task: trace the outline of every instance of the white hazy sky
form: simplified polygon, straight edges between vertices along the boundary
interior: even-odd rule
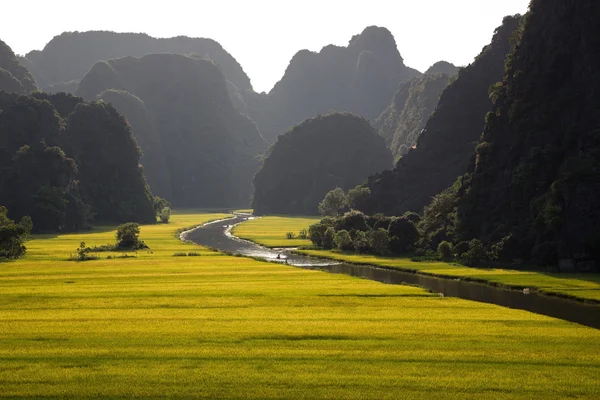
[[[66,31],[109,30],[120,32],[144,32],[156,37],[169,37],[181,35],[213,38],[237,59],[251,79],[256,91],[269,91],[282,76],[292,56],[301,49],[317,51],[329,44],[346,45],[351,37],[370,25],[386,26],[393,34],[407,66],[423,71],[438,60],[446,60],[457,65],[467,65],[491,39],[494,30],[506,15],[526,12],[529,0],[333,0],[274,1],[270,0],[173,0],[165,1],[143,0],[104,0],[91,2],[84,0],[45,0],[13,1],[2,0],[2,23],[0,27],[0,39],[6,42],[19,55],[35,49],[42,49],[54,36]]]

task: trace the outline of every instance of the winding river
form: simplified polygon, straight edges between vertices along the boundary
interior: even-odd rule
[[[569,321],[600,329],[600,305],[586,303],[559,297],[545,295],[532,291],[513,290],[479,283],[433,276],[374,266],[351,264],[294,254],[292,249],[270,249],[236,237],[231,233],[232,227],[254,217],[242,214],[237,214],[232,218],[209,223],[181,234],[181,239],[224,252],[276,262],[307,269],[320,270],[359,277],[389,284],[406,284],[417,285],[444,296],[494,304],[515,309],[519,309]]]

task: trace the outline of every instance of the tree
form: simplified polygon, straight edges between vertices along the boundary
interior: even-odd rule
[[[348,204],[351,209],[363,211],[366,210],[371,193],[369,188],[363,187],[358,186],[358,187],[349,190],[347,196]]]
[[[393,220],[389,227],[390,243],[390,249],[395,253],[403,253],[411,250],[411,249],[420,238],[420,234],[414,223],[407,218],[403,217]]]
[[[325,216],[340,217],[348,207],[348,199],[342,188],[339,187],[326,194],[326,195],[322,202],[319,204],[318,209],[321,214]]]
[[[387,254],[389,251],[389,246],[390,240],[388,231],[381,229],[376,229],[378,230],[373,230],[368,233],[368,237],[369,243],[371,249],[374,254],[383,255]]]
[[[139,239],[140,229],[138,223],[130,222],[118,226],[116,235],[117,243],[118,247],[127,248],[137,248],[143,243]]]
[[[358,231],[356,231],[354,235],[353,246],[355,251],[359,253],[368,253],[370,249],[370,245],[368,237],[366,232]]]
[[[343,217],[336,219],[334,226],[337,231],[342,230],[346,230],[351,232],[356,231],[369,231],[370,228],[367,222],[367,217],[363,213],[359,211],[354,210],[344,214]]]
[[[12,220],[8,218],[8,211],[5,206],[0,206],[0,258],[11,259],[18,258],[25,254],[26,248],[24,244],[32,228],[31,218],[27,217],[23,217],[21,221],[17,224]]]
[[[437,252],[440,257],[444,260],[451,260],[453,256],[453,250],[451,242],[443,241],[438,245],[437,250]]]
[[[322,247],[325,249],[332,249],[334,245],[335,229],[332,227],[330,227],[326,229],[323,239],[322,243]]]
[[[328,226],[322,223],[316,223],[309,227],[308,235],[313,244],[318,247],[323,247],[323,242]]]
[[[353,242],[351,237],[348,231],[344,230],[343,230],[336,232],[334,239],[335,246],[340,250],[344,251],[348,251],[353,250]]]
[[[167,207],[166,207],[162,209],[159,214],[159,217],[162,223],[168,223],[170,219],[171,213],[171,208]]]

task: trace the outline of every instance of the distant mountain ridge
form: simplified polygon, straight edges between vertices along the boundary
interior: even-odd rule
[[[98,62],[128,56],[139,57],[149,54],[171,53],[176,54],[196,54],[214,61],[221,66],[227,79],[239,88],[245,90],[251,90],[252,86],[249,78],[240,65],[219,43],[211,39],[180,36],[171,38],[154,38],[144,33],[119,33],[108,31],[88,31],[86,32],[65,32],[53,38],[41,51],[35,50],[20,58],[21,63],[28,68],[35,77],[42,89],[52,85],[58,85],[79,80]]]
[[[37,90],[37,84],[35,80],[28,69],[21,65],[11,48],[7,44],[0,40],[0,90],[4,90],[8,92],[13,92],[21,94],[27,94]]]

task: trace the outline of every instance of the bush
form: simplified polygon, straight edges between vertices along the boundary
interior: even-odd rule
[[[383,255],[387,254],[389,251],[389,246],[390,242],[389,235],[388,231],[381,229],[376,229],[378,230],[373,230],[368,233],[369,247],[370,245],[371,250],[374,254]]]
[[[328,226],[322,223],[317,223],[310,226],[308,232],[309,237],[313,244],[318,247],[323,247],[323,241],[325,233],[328,228]]]
[[[443,241],[438,245],[437,250],[437,254],[444,260],[451,260],[453,257],[453,250],[451,242]]]
[[[82,261],[95,260],[99,258],[100,257],[89,255],[91,251],[90,247],[86,247],[86,246],[85,242],[81,242],[79,247],[76,250],[77,256],[75,257],[72,256],[68,259],[71,261]]]
[[[367,253],[370,251],[370,246],[367,234],[366,232],[357,231],[356,230],[355,235],[353,242],[353,246],[355,251],[362,254]]]
[[[287,232],[286,234],[286,238],[292,240],[290,239],[295,239],[296,236],[295,233],[291,232]]]
[[[5,206],[0,206],[0,259],[4,258],[11,259],[19,258],[25,254],[26,250],[24,243],[27,239],[32,229],[31,217],[23,217],[19,223],[16,223],[7,216],[8,211]]]
[[[335,229],[331,227],[330,227],[328,228],[327,228],[323,237],[322,246],[325,249],[332,249],[334,246]]]
[[[298,235],[299,240],[300,239],[302,239],[304,240],[308,238],[308,231],[305,229],[301,229]]]
[[[159,218],[162,223],[168,223],[170,219],[171,213],[171,208],[167,207],[164,207],[159,213]]]
[[[464,264],[471,267],[475,267],[479,265],[485,258],[485,253],[483,243],[478,239],[474,239],[469,242],[469,250],[462,256]]]
[[[334,237],[334,243],[336,247],[340,250],[345,251],[350,251],[354,249],[353,242],[351,237],[348,231],[344,230],[341,230],[336,233]]]
[[[136,249],[145,247],[145,245],[139,238],[140,231],[139,224],[134,222],[130,222],[118,226],[116,235],[117,243],[118,247],[123,248],[131,248]]]
[[[469,249],[469,242],[463,241],[454,246],[454,254],[456,258],[463,258],[463,256]]]
[[[336,230],[358,231],[369,232],[370,228],[367,222],[367,217],[361,211],[352,210],[352,211],[345,213],[342,217],[337,219],[335,225]]]
[[[390,250],[395,253],[401,254],[411,250],[420,238],[420,234],[414,223],[410,220],[404,217],[397,218],[392,221],[389,227],[390,245]]]
[[[329,216],[336,217],[341,216],[348,207],[348,200],[346,195],[342,189],[338,187],[326,194],[326,195],[322,202],[319,204],[318,209],[321,214],[325,216]]]

